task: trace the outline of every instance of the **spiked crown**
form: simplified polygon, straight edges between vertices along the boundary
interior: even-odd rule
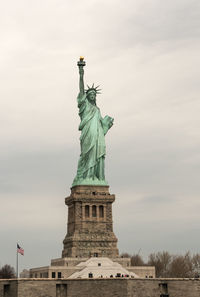
[[[94,82],[92,86],[93,87],[89,87],[87,84],[87,89],[85,90],[86,94],[88,94],[92,91],[93,91],[97,94],[101,94],[100,91],[102,89],[98,89],[99,87],[100,86],[95,87],[94,84]]]

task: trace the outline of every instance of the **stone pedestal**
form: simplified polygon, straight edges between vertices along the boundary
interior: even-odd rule
[[[117,247],[117,239],[113,231],[112,210],[112,204],[115,200],[115,195],[110,195],[108,186],[90,186],[82,185],[80,186],[75,186],[71,188],[71,195],[65,199],[65,203],[68,207],[68,217],[67,234],[63,242],[64,246],[62,253],[62,257],[82,257],[86,258],[91,257],[104,257],[115,258],[119,255]]]

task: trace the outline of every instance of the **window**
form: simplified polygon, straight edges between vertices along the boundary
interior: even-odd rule
[[[52,278],[55,278],[56,277],[56,273],[54,272],[52,272]]]
[[[89,209],[90,211],[89,205],[86,205],[85,208],[85,217],[89,217],[90,216],[90,212]]]
[[[164,293],[168,293],[168,284],[166,283],[160,283],[159,286],[163,292]]]
[[[61,272],[58,272],[58,278],[61,278]]]
[[[159,285],[161,292],[160,297],[169,297],[168,292],[168,284],[166,283],[160,283]]]
[[[94,253],[94,257],[98,257],[98,253]]]
[[[101,205],[99,207],[99,214],[100,218],[103,218],[104,216],[104,207],[105,206]]]
[[[64,297],[67,297],[67,284],[56,284],[56,297],[62,297],[60,296]]]
[[[56,284],[56,297],[60,297],[61,295],[61,284]]]
[[[101,266],[101,263],[98,263],[98,266]]]
[[[96,217],[97,216],[96,209],[96,205],[93,205],[92,208],[92,217]]]
[[[44,272],[43,274],[43,278],[48,278],[48,272]]]
[[[9,297],[10,295],[10,284],[6,284],[4,285],[3,296],[5,297]]]

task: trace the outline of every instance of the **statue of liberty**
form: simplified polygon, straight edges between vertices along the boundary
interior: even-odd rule
[[[81,131],[80,142],[81,151],[80,158],[78,164],[77,174],[73,182],[72,186],[81,185],[107,185],[105,178],[104,168],[104,164],[106,151],[105,140],[105,136],[108,130],[112,127],[114,119],[108,116],[102,117],[99,109],[96,104],[96,96],[99,92],[98,87],[94,87],[94,84],[86,90],[84,88],[84,70],[85,62],[82,56],[78,62],[80,79],[79,86],[80,91],[77,98],[79,111],[80,121],[79,130]]]

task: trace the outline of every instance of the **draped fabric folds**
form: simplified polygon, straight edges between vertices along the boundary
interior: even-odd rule
[[[104,136],[109,128],[107,123],[101,116],[100,109],[96,105],[89,102],[85,93],[82,97],[79,93],[77,100],[78,102],[79,114],[81,121],[79,126],[79,130],[81,131],[80,141],[81,151],[80,158],[78,164],[77,174],[74,180],[73,185],[92,183],[103,184],[108,184],[105,182],[104,167],[104,162],[106,151],[105,140],[105,136]]]

